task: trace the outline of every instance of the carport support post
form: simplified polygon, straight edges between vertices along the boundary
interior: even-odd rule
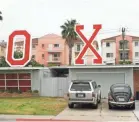
[[[6,89],[6,73],[4,73],[5,85],[5,91]]]
[[[18,81],[17,79],[18,85],[18,91],[19,89],[19,74],[17,72],[17,77]]]

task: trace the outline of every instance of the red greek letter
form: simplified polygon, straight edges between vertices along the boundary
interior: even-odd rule
[[[75,30],[75,31],[85,44],[85,46],[84,47],[75,60],[75,64],[84,64],[84,60],[82,58],[86,52],[88,48],[90,48],[92,52],[93,52],[97,59],[95,59],[92,61],[96,64],[102,64],[102,58],[96,50],[97,49],[93,49],[95,48],[91,45],[94,39],[101,28],[101,25],[94,25],[93,28],[94,29],[96,30],[94,32],[88,41],[87,38],[83,35],[84,34],[80,31],[84,29],[84,26],[82,25],[76,25]]]
[[[32,47],[31,41],[31,37],[29,33],[27,31],[23,30],[18,30],[20,31],[14,31],[9,37],[8,43],[7,44],[6,59],[7,63],[12,67],[13,66],[17,66],[24,67],[31,59],[31,45]],[[23,58],[19,59],[15,59],[13,55],[14,53],[14,37],[18,36],[19,34],[19,36],[21,35],[25,37],[24,43],[24,47]]]

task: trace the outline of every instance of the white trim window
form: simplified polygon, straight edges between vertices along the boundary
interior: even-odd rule
[[[54,44],[55,49],[56,48],[60,47],[60,44]]]
[[[106,42],[106,47],[110,47],[110,42]]]
[[[135,57],[139,57],[139,52],[135,52]]]
[[[112,58],[113,57],[113,53],[106,53],[106,57],[108,58]]]
[[[136,46],[139,46],[139,42],[137,41],[134,42],[136,48]]]

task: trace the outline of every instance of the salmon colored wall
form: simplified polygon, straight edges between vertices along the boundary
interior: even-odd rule
[[[54,34],[49,34],[45,36],[44,36],[40,38],[39,37],[38,44],[36,47],[36,51],[35,60],[40,63],[45,65],[46,67],[48,63],[47,62],[49,57],[47,56],[50,54],[54,53],[53,51],[49,52],[48,53],[48,48],[49,44],[60,44],[60,48],[59,49],[61,50],[60,55],[60,59],[61,65],[68,64],[68,57],[67,59],[68,51],[67,46],[65,46],[65,41],[66,40],[62,39],[62,37]],[[44,54],[44,59],[42,59],[42,54]],[[42,44],[44,44],[44,48],[42,48]],[[57,51],[56,50],[55,48],[53,49],[51,50],[53,50]]]
[[[120,57],[119,52],[119,41],[123,40],[122,39],[122,36],[118,36],[117,38],[116,36],[116,64],[120,63],[119,62]],[[132,46],[132,37],[131,37],[127,35],[126,37],[125,35],[125,40],[129,41],[128,42],[129,54],[129,58],[132,62],[132,49],[133,51]]]

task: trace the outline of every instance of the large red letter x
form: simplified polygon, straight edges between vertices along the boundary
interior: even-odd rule
[[[84,47],[80,53],[77,57],[75,61],[75,64],[84,64],[84,60],[82,58],[86,52],[88,48],[90,48],[97,58],[98,59],[94,59],[94,63],[97,64],[102,64],[102,58],[94,48],[92,45],[91,45],[98,32],[101,28],[101,25],[94,25],[93,27],[95,30],[93,34],[92,35],[88,41],[85,36],[82,34],[81,30],[85,28],[84,27],[83,25],[76,25],[75,30],[78,35],[86,45]]]

